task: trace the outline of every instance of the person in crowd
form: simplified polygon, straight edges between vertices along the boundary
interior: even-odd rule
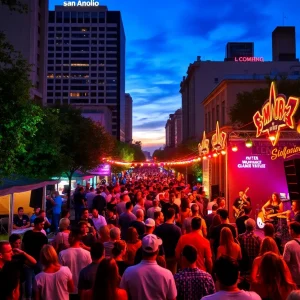
[[[209,229],[208,236],[210,240],[211,241],[212,241],[211,236],[213,231],[215,227],[221,224],[222,224],[220,215],[218,214],[216,214],[213,218],[212,223]]]
[[[191,224],[193,218],[196,217],[200,217],[199,210],[199,205],[197,204],[192,204],[191,209],[192,215],[184,220],[182,227],[182,234],[189,233],[192,231]],[[204,237],[208,236],[207,235],[207,227],[204,219],[202,217],[201,219],[201,223],[202,221],[200,234]]]
[[[169,202],[168,202],[164,204],[160,203],[162,204],[162,211],[166,219],[167,212],[169,208],[170,208],[174,209],[175,213],[175,220],[176,222],[179,221],[179,207],[174,203],[175,199],[175,195],[174,193],[170,193],[169,196]]]
[[[232,233],[230,229],[226,227],[223,227],[221,231],[220,240],[220,244],[217,250],[217,258],[218,258],[224,255],[230,257],[235,260],[240,261],[242,258],[241,249],[239,245],[234,240]]]
[[[126,211],[119,216],[119,220],[118,223],[121,229],[121,236],[123,240],[126,240],[127,238],[127,232],[130,223],[136,220],[136,216],[132,213],[133,206],[132,202],[126,202],[125,206],[126,210]]]
[[[144,211],[142,209],[138,209],[136,212],[136,220],[132,221],[129,225],[131,227],[137,228],[136,229],[140,237],[144,234],[145,230],[144,219]]]
[[[58,230],[59,224],[60,216],[62,208],[62,198],[58,191],[55,191],[54,196],[53,216],[53,220],[52,221],[53,227],[55,232],[58,232],[59,228]]]
[[[74,284],[72,278],[72,274],[69,268],[60,265],[58,261],[58,257],[56,252],[52,245],[44,245],[41,250],[40,261],[43,268],[43,271],[35,276],[35,300],[44,299],[52,299],[69,300],[69,293],[72,293],[74,289]]]
[[[161,238],[163,242],[167,267],[172,273],[173,274],[175,274],[177,270],[177,260],[175,254],[175,249],[179,239],[181,235],[181,231],[179,227],[175,224],[174,225],[176,212],[173,208],[169,208],[166,212],[165,217],[166,218],[166,222],[155,229],[154,234]]]
[[[87,207],[90,213],[91,211],[92,213],[93,205],[93,201],[96,195],[94,187],[90,187],[89,192],[85,194],[87,195],[85,196],[87,200]]]
[[[181,227],[184,222],[184,220],[190,216],[190,211],[191,211],[189,207],[189,203],[187,199],[183,198],[185,199],[182,199],[180,208],[179,219],[179,223]]]
[[[117,263],[120,276],[122,276],[124,272],[128,266],[128,264],[124,261],[124,257],[125,257],[127,251],[126,242],[122,240],[121,240],[114,242],[114,247],[111,252],[113,257]]]
[[[243,271],[243,272],[247,273],[251,271],[251,268],[253,264],[254,259],[259,255],[260,246],[262,241],[260,237],[254,233],[254,232],[256,225],[255,221],[250,218],[245,221],[246,228],[246,232],[238,236],[238,241],[239,241],[242,252],[242,256],[241,267]]]
[[[69,228],[70,224],[70,220],[67,218],[62,218],[59,222],[59,231],[54,238],[52,242],[52,245],[57,252],[57,253],[70,247],[69,240],[68,242],[70,232]]]
[[[83,208],[82,210],[81,217],[80,221],[83,221],[87,223],[89,232],[92,232],[92,227],[94,227],[94,225],[93,221],[89,216],[89,212],[87,208]]]
[[[96,242],[96,232],[93,226],[92,228],[91,226],[92,230],[93,231],[89,232],[88,223],[84,221],[80,221],[78,225],[82,234],[81,244],[80,244],[82,248],[88,251],[90,251],[90,248],[93,243]]]
[[[198,253],[196,248],[187,244],[182,251],[181,262],[182,270],[174,275],[174,277],[178,295],[177,296],[177,300],[196,300],[200,299],[205,296],[215,293],[215,285],[213,280],[210,274],[199,269],[196,264],[197,258]]]
[[[154,212],[154,216],[155,226],[156,228],[160,225],[164,223],[164,216],[162,212],[160,211],[156,211],[158,212]]]
[[[49,220],[46,215],[46,211],[44,210],[40,210],[39,215],[39,217],[43,219],[44,221],[44,227],[43,229],[48,232],[49,232],[51,226],[51,222]]]
[[[30,223],[29,218],[28,216],[24,214],[24,209],[23,207],[19,207],[18,210],[18,214],[14,216],[13,221],[13,229],[21,229],[28,228],[30,227]]]
[[[293,278],[299,289],[300,287],[300,223],[295,221],[289,224],[289,231],[290,235],[292,238],[292,240],[286,243],[284,248],[283,257],[289,268]]]
[[[103,225],[105,226],[101,226],[98,233],[99,237],[99,242],[103,242],[101,243],[108,242],[110,239],[110,227],[107,225]]]
[[[244,209],[244,215],[241,216],[236,219],[236,224],[238,232],[238,234],[242,234],[246,232],[246,230],[245,221],[250,218],[249,217],[252,211],[252,207],[250,206],[246,206]]]
[[[291,292],[287,298],[287,300],[299,300],[300,298],[300,289],[298,290],[294,290]]]
[[[72,273],[74,285],[74,291],[70,295],[70,299],[79,299],[78,292],[78,287],[79,275],[81,270],[92,262],[90,255],[90,252],[82,248],[81,245],[82,234],[79,228],[75,227],[77,228],[72,228],[71,233],[70,231],[69,238],[70,248],[64,250],[59,253],[59,260],[62,265],[68,267]]]
[[[64,208],[65,209],[62,209],[60,218],[62,218],[60,219],[64,218],[70,219],[70,211],[68,209]]]
[[[177,260],[179,261],[183,248],[187,245],[194,246],[197,250],[198,255],[197,257],[196,266],[200,269],[209,273],[213,272],[212,271],[212,255],[210,246],[209,241],[200,235],[201,225],[202,221],[200,217],[194,217],[191,224],[192,226],[192,232],[181,236],[177,244],[175,251]]]
[[[252,283],[251,289],[261,296],[262,299],[286,299],[292,290],[296,290],[296,286],[292,279],[291,274],[284,261],[280,256],[272,252],[266,252],[262,257],[258,272],[259,276],[257,281]]]
[[[206,197],[206,193],[203,189],[199,188],[198,192],[200,196],[200,201],[199,201],[202,205],[203,208],[202,213],[204,217],[205,219],[208,213],[208,209],[207,209],[209,201],[210,200]]]
[[[22,248],[25,252],[31,256],[39,263],[40,257],[40,252],[43,246],[48,243],[48,239],[42,231],[44,227],[44,219],[40,217],[36,217],[34,221],[34,226],[33,230],[26,231],[23,237],[22,244]],[[40,269],[40,265],[36,264],[33,268],[25,268],[25,275],[26,279],[25,290],[25,294],[26,298],[31,298],[32,294],[32,287],[34,276],[34,274],[38,274],[41,270]]]
[[[129,194],[121,194],[120,197],[120,202],[116,205],[116,209],[117,213],[119,216],[123,213],[126,212],[126,203],[130,201],[130,199],[128,195]]]
[[[283,250],[281,238],[277,235],[275,233],[275,229],[273,224],[271,223],[266,223],[263,229],[265,238],[266,237],[271,237],[276,242],[278,249],[281,255],[283,252]]]
[[[239,289],[237,284],[239,277],[239,267],[238,263],[234,260],[227,256],[222,256],[216,260],[214,267],[214,272],[217,279],[220,285],[220,290],[214,294],[206,296],[201,299],[206,300],[216,300],[225,299],[246,300],[261,300],[260,296],[254,292],[250,292]]]
[[[230,229],[235,240],[236,236],[237,236],[235,227],[233,225],[229,224],[228,215],[228,211],[224,209],[219,209],[218,212],[219,217],[220,215],[221,220],[221,224],[216,226],[212,229],[210,239],[211,237],[211,242],[213,246],[213,250],[216,256],[217,252],[217,250],[219,246],[220,238],[220,236],[222,228],[227,227]]]
[[[126,290],[121,287],[119,289],[120,277],[116,261],[112,258],[107,259],[103,259],[100,263],[96,274],[95,281],[93,288],[91,292],[90,296],[85,299],[100,300],[98,299],[107,300],[127,300],[128,298]]]
[[[152,202],[153,197],[149,194],[147,194],[145,200],[144,207],[145,205],[145,211],[147,212],[153,205],[153,200]],[[148,193],[148,191],[145,192]]]
[[[1,269],[0,276],[0,289],[1,293],[0,295],[0,299],[7,300],[19,300],[21,296],[20,291],[20,284],[21,286],[20,278],[21,276],[18,267],[15,265],[10,263],[6,263]],[[0,253],[1,251],[1,241],[0,243]]]
[[[30,218],[30,226],[33,227],[34,225],[34,219],[39,216],[40,208],[41,207],[36,207],[34,208],[34,212],[33,214]]]
[[[300,223],[300,202],[299,200],[296,200],[292,201],[292,203],[291,208],[294,214],[294,216],[292,220],[291,218],[291,214],[288,214],[288,216],[289,222],[294,221],[296,221]]]
[[[161,210],[161,208],[159,206],[159,201],[156,199],[154,199],[153,202],[153,206],[148,209],[147,212],[147,217],[150,218],[154,219],[154,213],[156,212],[160,212]]]
[[[119,240],[120,240],[120,229],[116,227],[114,227],[110,229],[110,240],[106,242],[102,243],[104,244],[105,252],[105,258],[110,258],[112,253],[111,252],[114,246],[114,243]]]
[[[117,226],[117,222],[118,222],[116,214],[116,209],[115,205],[111,205],[109,204],[107,205],[106,214],[106,220],[107,224],[111,224],[112,225]]]
[[[137,232],[136,228],[132,227],[129,227],[127,231],[127,238],[126,240],[127,246],[126,261],[128,265],[133,265],[137,250],[141,247],[142,243],[142,242],[139,238],[138,232]]]
[[[208,203],[207,208],[208,212],[211,211],[212,211],[212,206],[215,204],[217,204],[217,196],[212,198],[214,199],[212,200]]]
[[[213,219],[216,214],[218,207],[218,205],[216,204],[212,206],[212,211],[211,213],[206,215],[205,220],[205,221],[207,228],[207,236],[209,239],[209,231],[213,221]]]
[[[11,246],[9,242],[5,241],[0,241],[0,269],[1,271],[3,267],[6,262],[8,262],[12,261],[13,255],[13,251]]]
[[[85,293],[88,290],[92,289],[94,284],[95,279],[98,267],[100,263],[104,258],[104,247],[102,243],[100,242],[96,242],[91,245],[90,253],[92,261],[92,262],[81,270],[79,275],[78,286],[78,293],[80,297],[84,299]]]
[[[97,232],[98,230],[99,232],[100,227],[106,225],[107,225],[107,223],[105,219],[102,215],[101,216],[96,208],[93,208],[92,211],[92,221]]]
[[[140,192],[138,193],[137,194],[137,203],[134,207],[132,211],[132,213],[136,215],[136,214],[139,209],[143,210],[144,214],[145,212],[145,207],[144,205],[145,201]]]
[[[120,285],[121,288],[126,290],[130,299],[141,299],[145,300],[162,299],[175,299],[177,295],[176,285],[172,273],[168,270],[158,266],[156,259],[159,249],[159,247],[163,241],[153,234],[149,234],[143,238],[142,242],[143,256],[143,260],[139,264],[127,268],[122,277]]]
[[[75,218],[75,222],[79,222],[79,221],[81,217],[82,209],[86,207],[86,201],[84,189],[83,187],[79,187],[78,191],[74,193],[74,200]]]
[[[256,257],[253,262],[251,273],[251,281],[253,282],[257,281],[258,275],[258,271],[263,255],[267,252],[272,252],[278,255],[280,254],[277,246],[274,240],[270,237],[265,237],[262,242],[260,247],[259,256]]]

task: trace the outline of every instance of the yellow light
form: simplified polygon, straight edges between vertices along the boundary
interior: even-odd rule
[[[275,141],[276,137],[272,135],[270,136],[269,137],[270,141]]]
[[[217,157],[219,155],[217,153],[213,153],[213,157]]]
[[[203,156],[203,160],[206,160],[208,158],[205,156]]]
[[[300,123],[299,121],[297,128],[297,131],[300,135]]]
[[[247,139],[249,140],[246,140],[245,145],[247,148],[251,148],[253,145],[253,143],[251,139]]]
[[[225,149],[224,151],[223,149],[221,152],[222,155],[225,155],[226,153]]]
[[[237,152],[238,151],[238,147],[236,145],[232,147],[232,150],[233,152]]]

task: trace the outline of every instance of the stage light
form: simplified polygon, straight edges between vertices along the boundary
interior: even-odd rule
[[[253,145],[253,143],[251,139],[247,139],[245,143],[245,145],[247,148],[251,148]]]
[[[298,122],[298,124],[297,128],[296,128],[298,133],[300,134],[300,122]]]
[[[219,155],[217,153],[213,153],[213,157],[217,157]]]
[[[221,152],[222,155],[225,155],[226,153],[225,149],[224,151],[223,149]]]
[[[271,141],[275,141],[276,137],[272,135],[270,136],[269,137],[270,142]]]
[[[238,150],[238,148],[235,144],[232,148],[233,153],[234,152],[237,152]]]
[[[207,156],[203,156],[203,160],[206,160],[207,158]]]

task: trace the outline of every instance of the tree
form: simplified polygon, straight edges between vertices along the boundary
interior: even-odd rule
[[[16,52],[10,43],[6,42],[4,34],[0,32],[0,121],[0,163],[1,167],[0,172],[1,177],[16,174],[17,168],[19,163],[17,159],[20,154],[26,153],[26,147],[29,141],[36,133],[39,125],[42,119],[42,109],[30,100],[30,93],[31,83],[29,79],[29,75],[30,67],[26,61],[21,57],[20,53]]]
[[[238,127],[245,124],[252,123],[253,119],[252,118],[256,111],[260,111],[262,107],[265,102],[269,97],[269,87],[263,89],[255,89],[251,92],[244,92],[237,94],[237,100],[235,104],[230,108],[229,115],[232,123],[233,123]],[[281,94],[285,94],[287,97],[292,96],[300,96],[300,79],[296,80],[290,80],[282,78],[276,82],[278,91]],[[298,110],[295,116],[296,120],[300,120],[300,110]],[[271,80],[267,79],[270,87]]]

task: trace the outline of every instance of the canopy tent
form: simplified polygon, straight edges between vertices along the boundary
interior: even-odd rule
[[[0,191],[0,198],[4,198],[4,196],[9,196],[9,202],[8,200],[9,205],[8,210],[9,214],[8,229],[9,234],[11,234],[13,226],[14,204],[15,204],[14,197],[15,192],[19,194],[21,193],[25,193],[36,189],[43,188],[43,194],[42,209],[45,209],[46,203],[46,186],[55,184],[59,182],[59,180],[48,180],[32,179],[21,177],[14,179],[5,179],[7,178],[1,180]],[[1,202],[6,201],[2,199]]]
[[[94,177],[94,175],[89,173],[84,173],[79,170],[77,170],[73,173],[72,178],[73,179],[78,179],[80,178],[82,180],[86,180]],[[62,173],[64,174],[61,174],[61,176],[53,177],[51,178],[54,179],[59,180],[57,179],[64,180],[69,180],[67,176],[66,177],[66,173]]]

